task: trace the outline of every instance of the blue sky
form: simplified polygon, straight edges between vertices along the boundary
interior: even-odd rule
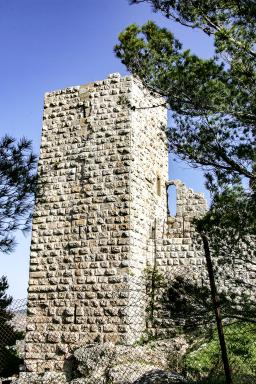
[[[18,138],[22,136],[32,139],[35,152],[39,153],[44,92],[64,88],[68,86],[84,84],[96,80],[104,79],[109,73],[118,72],[124,75],[128,72],[113,53],[113,47],[117,41],[118,33],[131,23],[141,24],[150,19],[156,21],[159,25],[167,27],[183,42],[184,48],[189,48],[195,53],[203,57],[209,57],[214,52],[211,42],[207,36],[198,31],[189,30],[165,19],[159,14],[153,14],[148,4],[130,6],[127,0],[0,0],[0,43],[1,48],[0,71],[0,136],[6,133]],[[10,255],[0,254],[0,275],[7,275],[10,286],[9,292],[16,298],[26,297],[28,270],[30,237],[25,238],[19,233],[17,239],[19,243],[14,253]],[[170,178],[179,178],[195,190],[204,192],[203,180],[200,172],[191,169],[185,164],[175,162],[170,165]]]

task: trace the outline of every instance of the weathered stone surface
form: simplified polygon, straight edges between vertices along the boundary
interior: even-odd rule
[[[89,346],[82,347],[75,351],[74,355],[78,364],[78,372],[83,378],[84,382],[88,384],[99,383],[106,384],[104,383],[110,382],[113,384],[131,384],[143,377],[148,372],[162,372],[168,368],[168,363],[170,358],[169,354],[173,352],[170,349],[170,341],[163,341],[141,346],[131,346],[115,345],[110,343],[89,345]]]
[[[138,380],[148,372],[155,371],[156,367],[152,366],[149,364],[145,364],[145,362],[139,363],[141,362],[132,362],[134,363],[127,364],[123,364],[115,366],[109,369],[108,376],[110,380],[111,383],[116,384],[132,384]]]
[[[78,87],[72,87],[46,94],[41,149],[38,168],[39,182],[33,226],[30,261],[30,272],[25,355],[27,371],[40,373],[63,371],[73,352],[80,346],[96,342],[131,345],[141,340],[146,334],[166,335],[173,326],[169,313],[160,305],[153,312],[155,325],[148,321],[148,309],[149,301],[146,289],[145,269],[152,267],[168,281],[177,275],[183,275],[200,285],[208,283],[202,248],[195,233],[193,219],[206,211],[206,202],[202,194],[194,192],[178,180],[168,180],[168,155],[166,131],[167,113],[160,98],[146,90],[139,81],[131,76],[122,77],[118,74],[111,74],[107,79]],[[176,217],[169,216],[167,188],[176,188]],[[236,278],[243,274],[249,283],[256,274],[239,268],[235,273]],[[92,359],[92,365],[97,363]]]
[[[20,373],[19,378],[13,379],[12,379],[11,383],[14,384],[65,384],[67,383],[65,375],[63,373],[49,372],[44,373],[46,374],[40,375],[39,375],[35,373]]]
[[[145,306],[144,286],[131,277],[142,275],[153,246],[148,236],[156,218],[161,223],[166,214],[165,183],[167,179],[168,157],[165,130],[167,113],[165,107],[146,108],[159,103],[159,99],[152,95],[136,80],[129,76],[121,78],[119,74],[112,74],[106,80],[45,94],[45,108],[39,168],[39,190],[34,214],[30,264],[29,298],[26,343],[27,350],[31,350],[30,345],[37,345],[37,356],[26,351],[26,364],[29,371],[43,372],[47,370],[56,371],[74,349],[83,344],[93,342],[99,338],[106,342],[131,344],[138,339],[145,326],[144,310]],[[125,104],[120,103],[121,96],[140,109],[133,111]],[[156,184],[157,176],[160,180],[162,196],[157,195]],[[66,353],[59,353],[58,344],[67,345]],[[135,304],[131,290],[136,290],[140,297]],[[129,293],[126,299],[121,298],[124,292]],[[136,306],[136,315],[134,318],[134,306]]]
[[[146,373],[141,377],[134,382],[133,384],[184,384],[188,383],[182,376],[175,373],[165,371],[161,370],[153,370]]]
[[[104,343],[106,344],[100,344],[90,345],[80,348],[74,352],[74,356],[78,362],[78,372],[89,380],[100,380],[105,377],[106,371],[113,359],[116,353],[114,344]]]

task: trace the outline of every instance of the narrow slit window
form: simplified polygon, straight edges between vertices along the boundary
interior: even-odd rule
[[[84,104],[82,106],[82,117],[85,118],[86,118],[86,108]]]
[[[157,177],[157,195],[160,196],[161,196],[161,179],[159,175]]]

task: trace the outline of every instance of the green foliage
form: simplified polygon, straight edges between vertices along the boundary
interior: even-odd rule
[[[35,169],[36,167],[36,158],[32,151],[31,142],[24,138],[17,142],[14,138],[6,135],[0,141],[0,252],[8,253],[12,251],[15,245],[14,232],[19,229],[25,231],[30,228],[36,181]]]
[[[256,380],[256,325],[251,323],[235,323],[224,326],[225,337],[227,342],[231,368],[234,376],[234,382],[239,384],[244,383],[250,383],[252,379]],[[209,380],[209,372],[211,372],[210,377],[216,377],[221,376],[222,369],[222,365],[218,340],[217,331],[215,331],[210,340],[204,340],[199,347],[188,353],[185,359],[185,369],[193,376],[201,377],[208,376]],[[221,382],[221,378],[219,378],[217,383]]]
[[[135,4],[146,2],[150,4],[155,12],[160,12],[169,19],[171,19],[189,28],[194,28],[199,29],[209,36],[213,35],[215,39],[215,44],[217,53],[227,53],[231,55],[239,55],[244,54],[253,60],[256,56],[254,49],[255,35],[255,27],[256,5],[254,0],[232,0],[228,1],[222,0],[136,0],[130,0],[130,3]],[[242,68],[241,64],[237,63],[237,69]]]
[[[255,196],[244,190],[241,186],[230,188],[226,188],[223,193],[214,197],[214,203],[211,208],[203,218],[196,223],[200,230],[204,229],[207,231],[211,230],[213,227],[218,228],[227,228],[229,227],[233,229],[232,235],[233,239],[239,239],[239,237],[248,235],[249,234],[253,235],[256,234],[256,223],[254,215],[256,211],[256,201]]]
[[[172,112],[172,126],[168,129],[170,150],[195,167],[199,166],[204,169],[208,188],[215,194],[219,194],[228,187],[237,194],[236,188],[243,189],[246,199],[255,199],[255,164],[256,160],[255,141],[256,109],[256,91],[254,86],[256,78],[256,54],[255,50],[256,22],[256,2],[232,0],[228,2],[221,0],[210,1],[184,0],[132,0],[131,3],[150,2],[154,11],[163,13],[164,15],[189,28],[198,28],[214,39],[215,55],[209,59],[203,59],[182,48],[182,44],[175,38],[172,32],[158,26],[150,21],[140,27],[134,24],[130,25],[119,36],[119,43],[115,48],[116,54],[131,72],[140,79],[151,90],[163,96]],[[251,189],[247,189],[249,182]]]
[[[22,333],[15,330],[11,322],[13,318],[13,314],[8,309],[8,308],[12,302],[12,298],[5,293],[8,288],[7,278],[4,275],[0,280],[0,377],[5,377],[15,373],[19,373],[19,365],[22,361],[17,355],[15,350],[13,347],[15,344],[16,340],[22,339],[23,337]]]
[[[256,250],[255,246],[256,224],[256,194],[244,189],[242,186],[226,187],[220,194],[215,194],[210,208],[203,218],[196,221],[196,225],[199,232],[203,231],[208,232],[212,249],[218,260],[219,265],[229,263],[231,258],[234,263],[244,263],[254,269]],[[239,279],[235,283],[237,286],[245,283]]]
[[[212,305],[211,294],[209,286],[200,286],[188,279],[178,275],[175,279],[168,283],[168,287],[165,290],[162,298],[162,302],[164,306],[171,314],[172,319],[175,321],[176,326],[180,326],[183,332],[189,333],[193,333],[197,332],[202,333],[202,331],[211,330],[215,321],[215,317]],[[256,320],[255,301],[249,296],[248,292],[241,292],[239,293],[230,289],[228,293],[223,292],[219,292],[219,297],[222,313],[223,320],[238,319],[256,324]]]

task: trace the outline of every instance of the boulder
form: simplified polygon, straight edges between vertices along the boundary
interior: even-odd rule
[[[103,344],[93,344],[80,348],[74,352],[78,365],[78,372],[84,378],[73,380],[71,384],[106,384],[110,382],[112,384],[159,383],[160,378],[162,383],[185,383],[184,379],[179,375],[168,372],[168,353],[165,353],[166,346],[161,344],[157,345],[149,344],[141,346],[132,346],[116,345],[109,343]]]
[[[156,369],[157,370],[152,370],[147,372],[139,378],[135,380],[133,384],[184,384],[188,383],[187,380],[180,375],[175,373]]]
[[[106,371],[114,357],[115,353],[115,346],[109,342],[105,344],[90,344],[84,347],[80,348],[74,352],[74,356],[77,361],[78,365],[78,371],[80,375],[86,379],[85,383],[90,383],[94,381],[100,384],[105,384]]]

